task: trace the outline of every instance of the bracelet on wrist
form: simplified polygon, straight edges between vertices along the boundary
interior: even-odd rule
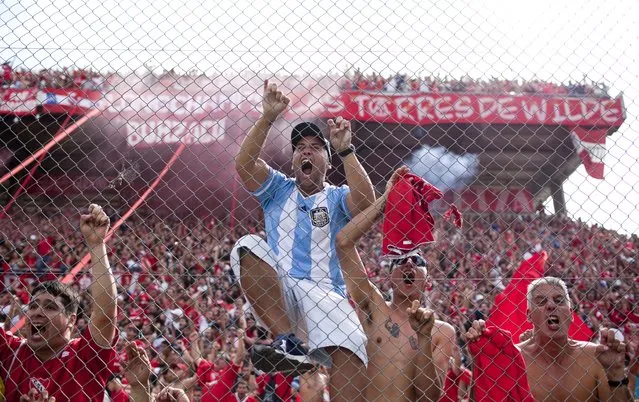
[[[628,377],[626,377],[619,381],[610,381],[609,379],[608,383],[609,387],[613,388],[614,387],[626,386],[629,384],[629,380]]]
[[[352,144],[350,144],[349,147],[337,153],[342,159],[350,154],[355,152],[355,146]]]

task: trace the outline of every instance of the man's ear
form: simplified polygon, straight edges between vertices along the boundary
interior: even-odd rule
[[[75,325],[77,320],[77,314],[71,314],[69,317],[68,327],[72,330]]]

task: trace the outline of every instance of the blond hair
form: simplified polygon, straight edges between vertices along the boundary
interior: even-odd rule
[[[537,279],[530,283],[527,289],[527,300],[528,308],[531,308],[533,300],[533,293],[537,287],[542,286],[540,285],[548,284],[556,287],[562,289],[565,297],[568,302],[569,306],[571,306],[571,300],[569,294],[568,289],[565,283],[562,279],[555,277],[548,276]]]

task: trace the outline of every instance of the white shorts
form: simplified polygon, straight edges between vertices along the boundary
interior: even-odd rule
[[[245,235],[237,241],[231,252],[231,266],[236,279],[240,279],[240,258],[239,249],[245,248],[273,268],[278,274],[284,295],[284,300],[289,319],[296,335],[309,346],[311,357],[317,360],[322,364],[330,366],[330,358],[323,348],[334,346],[342,347],[353,352],[367,365],[366,343],[367,339],[354,309],[348,299],[331,290],[326,290],[310,280],[301,280],[290,277],[287,273],[276,261],[269,245],[264,239],[256,235]]]

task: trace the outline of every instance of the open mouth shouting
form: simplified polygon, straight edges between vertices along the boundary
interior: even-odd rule
[[[549,315],[547,319],[547,324],[549,329],[554,330],[558,330],[560,327],[560,320],[558,316],[556,315]]]
[[[31,322],[29,326],[29,330],[30,338],[33,340],[39,341],[41,340],[45,340],[47,335],[47,327],[46,323],[42,322]]]
[[[412,269],[407,271],[403,271],[402,274],[402,279],[404,284],[408,286],[412,286],[415,280],[415,273]]]
[[[312,172],[313,168],[313,164],[312,163],[308,158],[305,158],[301,160],[301,170],[304,175],[309,176]]]

